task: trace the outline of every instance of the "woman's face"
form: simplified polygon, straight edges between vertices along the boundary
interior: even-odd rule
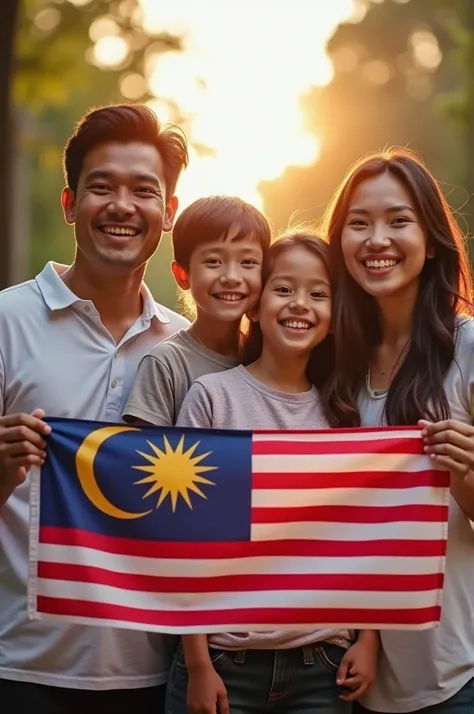
[[[431,257],[431,252],[428,248],[425,232],[415,211],[414,203],[404,185],[390,173],[386,172],[378,176],[366,180],[359,184],[351,196],[347,215],[342,232],[341,241],[342,252],[347,270],[364,291],[378,299],[399,295],[403,296],[409,291],[418,291],[419,278],[427,258]]]

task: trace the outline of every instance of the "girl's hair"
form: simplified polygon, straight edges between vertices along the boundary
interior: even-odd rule
[[[365,382],[368,367],[381,340],[380,324],[375,299],[364,291],[353,279],[346,268],[341,246],[341,237],[352,195],[363,181],[387,173],[399,181],[411,196],[418,219],[421,223],[434,256],[426,260],[420,276],[419,293],[414,312],[412,337],[406,356],[389,389],[385,407],[386,422],[391,425],[415,424],[419,418],[439,420],[449,417],[449,406],[443,386],[443,379],[455,356],[455,339],[456,317],[462,313],[472,314],[472,292],[470,267],[461,231],[436,181],[417,155],[405,149],[392,149],[361,159],[350,169],[329,204],[323,221],[324,231],[330,246],[331,276],[337,286],[333,304],[333,319],[336,353],[335,369],[326,393],[331,423],[343,426],[360,426],[357,398]]]
[[[329,246],[318,236],[310,232],[301,230],[288,230],[274,241],[264,256],[262,267],[262,282],[263,288],[271,275],[276,260],[279,256],[288,251],[300,246],[321,260],[329,272]],[[333,351],[334,351],[332,335],[328,335],[321,343],[314,348],[311,354],[307,370],[307,375],[310,382],[320,389],[325,385],[332,370],[334,359]],[[242,341],[241,364],[248,365],[254,362],[261,356],[263,344],[263,338],[259,322],[250,321],[249,329]]]

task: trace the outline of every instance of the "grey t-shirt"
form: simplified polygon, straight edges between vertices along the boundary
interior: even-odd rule
[[[269,388],[256,379],[241,365],[224,373],[210,374],[196,380],[184,400],[177,422],[177,426],[224,429],[323,429],[329,427],[322,410],[317,391],[314,387],[308,392],[297,394],[288,394]],[[287,631],[213,634],[209,636],[209,645],[225,649],[286,649],[308,645],[317,641],[329,641],[347,648],[354,634],[347,630],[328,629],[302,632]]]
[[[365,707],[378,712],[404,713],[411,712],[443,702],[454,696],[474,675],[474,534],[469,520],[451,497],[448,532],[448,545],[441,622],[439,628],[422,631],[381,631],[382,649],[378,676],[368,696],[361,700]],[[473,423],[474,376],[474,322],[470,320],[459,324],[455,358],[444,380],[444,386],[453,419],[469,424]],[[365,390],[360,396],[359,403],[363,426],[377,426],[383,423],[384,399],[372,399]]]
[[[237,364],[237,360],[221,355],[206,348],[190,336],[186,330],[181,330],[156,346],[142,359],[123,415],[124,421],[130,421],[131,416],[158,426],[170,426],[175,424],[182,403],[185,396],[195,379],[212,372],[218,372],[232,368]]]

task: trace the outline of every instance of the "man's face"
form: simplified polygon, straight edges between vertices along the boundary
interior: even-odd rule
[[[178,202],[175,197],[167,197],[162,159],[154,145],[138,142],[123,143],[112,142],[101,144],[90,150],[84,158],[76,195],[67,187],[63,192],[62,200],[66,221],[75,225],[77,250],[85,261],[98,269],[116,273],[131,272],[145,265],[158,247],[163,230],[171,230]]]

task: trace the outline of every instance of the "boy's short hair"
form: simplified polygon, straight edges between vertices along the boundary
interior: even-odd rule
[[[271,227],[267,219],[257,208],[237,197],[214,195],[196,200],[183,211],[175,222],[172,234],[172,239],[174,258],[183,269],[189,270],[190,258],[196,247],[202,244],[222,240],[233,226],[238,225],[240,229],[233,240],[238,241],[252,235],[261,246],[264,251],[270,246],[272,237]]]

